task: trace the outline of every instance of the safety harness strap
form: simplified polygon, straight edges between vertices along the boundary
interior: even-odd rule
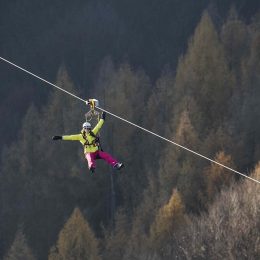
[[[85,134],[82,134],[82,135],[85,140],[84,146],[91,146],[89,145],[98,146],[99,148],[100,144],[100,140],[99,137],[95,135],[92,131],[89,131],[89,134],[94,138],[96,138],[91,142],[88,141]]]

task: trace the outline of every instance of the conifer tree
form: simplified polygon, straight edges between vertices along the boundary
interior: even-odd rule
[[[175,99],[177,104],[174,112],[180,115],[180,111],[183,111],[187,98],[191,97],[193,98],[197,109],[191,111],[191,121],[197,131],[202,135],[207,133],[209,129],[222,123],[226,118],[228,114],[228,110],[229,100],[231,96],[233,87],[233,77],[229,70],[224,51],[213,23],[208,13],[204,12],[201,19],[189,44],[187,52],[180,60],[177,69],[175,88]]]
[[[123,259],[124,253],[125,255],[126,246],[128,242],[129,238],[129,220],[126,215],[121,209],[117,213],[115,220],[115,228],[112,230],[110,235],[107,235],[105,243],[105,253],[103,259],[106,260],[113,259],[118,260]]]
[[[172,72],[168,70],[165,70],[157,81],[153,89],[148,101],[146,109],[145,116],[143,120],[143,125],[148,129],[163,136],[167,137],[171,136],[174,128],[171,122],[175,116],[173,99],[174,93],[174,76]],[[164,147],[164,142],[154,142],[154,136],[147,136],[145,139],[145,146],[148,151],[154,151],[151,153],[146,153],[146,168],[153,172],[157,171],[159,164],[159,160],[155,160],[154,158],[158,158],[161,156],[161,152]]]
[[[221,39],[223,43],[224,47],[225,54],[231,70],[235,72],[237,80],[236,85],[240,84],[241,78],[241,66],[245,59],[248,55],[249,51],[250,39],[250,34],[247,26],[243,21],[239,20],[237,12],[234,6],[230,10],[229,15],[227,20],[222,27],[221,32]]]
[[[38,110],[32,105],[29,109],[19,129],[17,129],[17,134],[18,140],[7,148],[2,155],[2,168],[0,176],[1,210],[1,218],[0,231],[4,238],[3,243],[6,244],[12,239],[16,231],[17,225],[31,205],[31,198],[30,193],[32,190],[30,185],[28,185],[29,181],[34,178],[33,173],[37,172],[37,156],[39,156],[36,140],[37,140],[38,120]]]
[[[220,192],[222,188],[229,186],[230,182],[231,184],[233,179],[233,174],[229,172],[224,168],[219,166],[215,164],[211,164],[211,166],[207,168],[205,172],[207,179],[206,183],[207,187],[207,193],[209,201],[213,201],[211,200],[214,199],[215,195]],[[219,151],[214,159],[214,160],[224,165],[229,167],[234,168],[234,164],[233,163],[230,155],[226,155],[223,151]]]
[[[15,236],[15,238],[12,245],[7,254],[4,258],[4,260],[36,260],[35,256],[34,256],[32,251],[28,244],[24,233],[23,232],[22,228],[20,227],[17,232]]]
[[[154,222],[151,226],[150,231],[150,247],[159,250],[160,254],[164,254],[165,250],[164,248],[166,244],[173,241],[174,236],[179,230],[183,228],[186,222],[185,209],[180,195],[177,190],[173,190],[172,196],[171,197],[167,204],[162,207],[159,211],[155,218]]]
[[[100,259],[98,252],[98,242],[96,238],[87,221],[84,217],[79,209],[75,208],[72,214],[68,220],[65,224],[62,230],[60,231],[56,247],[52,249],[49,256],[49,260],[59,259],[66,260],[64,259],[79,260],[83,259],[90,260],[96,260]]]
[[[171,120],[174,115],[173,107],[174,95],[174,76],[172,72],[173,71],[165,70],[157,81],[155,86],[152,91],[147,104],[147,112],[144,121],[148,128],[155,132],[157,132],[163,135],[168,134],[169,131],[168,126],[169,120]]]
[[[243,85],[244,96],[243,105],[241,111],[241,118],[243,123],[241,128],[241,132],[249,133],[243,136],[245,141],[245,155],[248,156],[248,159],[254,158],[253,161],[247,163],[251,166],[259,160],[260,152],[260,148],[259,144],[260,136],[259,134],[260,126],[259,122],[255,119],[259,117],[259,102],[260,93],[259,89],[260,83],[260,60],[259,62],[260,54],[260,28],[256,20],[251,26],[251,31],[252,39],[250,49],[250,54],[246,62],[244,63],[243,78],[242,87]],[[248,148],[251,147],[251,149]]]
[[[38,111],[33,104],[28,110],[22,124],[21,132],[20,145],[20,158],[19,160],[21,164],[19,172],[20,174],[29,175],[35,174],[35,172],[39,171],[37,164],[38,159],[41,155],[41,150],[39,149],[38,142],[40,138],[39,130],[41,126],[40,121],[40,115]]]
[[[197,194],[201,187],[198,187],[199,182],[200,178],[198,172],[198,164],[195,159],[194,156],[177,147],[169,146],[165,148],[165,150],[161,158],[160,167],[159,177],[160,183],[160,192],[161,202],[164,203],[168,200],[171,195],[172,189],[178,186],[179,192],[183,195],[188,191],[193,194],[192,196],[194,200]],[[191,122],[188,110],[184,110],[181,115],[179,123],[174,136],[172,139],[177,143],[195,150],[199,143],[199,139],[197,134]],[[193,162],[194,166],[192,170],[189,168]],[[186,205],[186,195],[183,198]],[[185,183],[189,183],[187,189]],[[190,205],[191,201],[187,204]],[[193,182],[193,178],[195,181]]]
[[[161,205],[158,200],[159,196],[158,185],[158,176],[151,173],[149,173],[148,182],[147,188],[144,190],[142,199],[140,203],[136,209],[132,218],[132,222],[131,231],[129,234],[128,241],[126,245],[125,254],[124,259],[136,259],[144,257],[149,250],[149,241],[150,227],[154,220],[155,216]]]
[[[57,90],[56,90],[50,95],[49,102],[43,112],[42,122],[44,122],[39,129],[39,134],[48,138],[41,138],[38,144],[41,149],[46,152],[44,158],[40,158],[39,162],[43,171],[47,174],[58,176],[68,176],[68,169],[70,169],[74,163],[78,161],[80,157],[79,157],[77,152],[81,147],[79,143],[75,142],[66,142],[66,144],[57,141],[54,146],[50,138],[54,135],[73,134],[73,133],[77,134],[81,129],[82,122],[85,120],[84,113],[87,109],[84,111],[84,106],[79,101],[72,98],[68,95],[66,95]],[[70,92],[77,94],[74,85],[69,76],[65,67],[61,66],[57,76],[57,85]],[[64,163],[57,163],[62,161]],[[74,153],[71,153],[72,149]],[[66,157],[66,160],[62,159]]]

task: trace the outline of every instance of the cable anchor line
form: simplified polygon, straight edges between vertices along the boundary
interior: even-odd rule
[[[240,172],[229,167],[214,160],[199,153],[188,148],[173,141],[153,132],[130,121],[123,118],[104,109],[98,106],[96,106],[96,108],[102,111],[107,113],[116,118],[142,130],[159,138],[176,146],[196,155],[213,163],[217,164],[217,165],[222,167],[237,174],[257,183],[260,184],[260,181],[255,179]],[[7,60],[0,56],[0,59],[9,64],[25,72],[54,87],[58,89],[87,104],[89,102],[79,97],[60,87],[46,80],[27,70]]]
[[[13,63],[8,60],[7,60],[0,56],[0,59],[9,64],[33,76],[50,85],[70,95],[73,97],[78,99],[84,102],[86,101],[81,98],[58,86],[44,79],[29,71]]]

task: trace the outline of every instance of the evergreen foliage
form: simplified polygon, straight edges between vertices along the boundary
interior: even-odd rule
[[[170,199],[168,203],[161,208],[155,218],[154,222],[151,226],[150,236],[151,242],[151,248],[157,248],[161,251],[166,241],[180,228],[184,225],[185,221],[185,217],[184,213],[185,211],[183,203],[181,199],[180,195],[177,190],[174,190]]]
[[[233,7],[230,11],[229,16],[227,20],[224,24],[221,30],[221,39],[224,46],[225,54],[227,58],[230,69],[236,73],[237,79],[240,79],[235,83],[238,84],[241,80],[241,67],[244,60],[248,55],[249,51],[250,35],[249,30],[245,23],[239,19],[236,9]]]
[[[5,74],[11,80],[1,88],[0,119],[10,117],[8,122],[0,131],[5,146],[1,151],[0,185],[0,258],[9,259],[143,259],[256,259],[260,258],[259,233],[259,185],[243,179],[180,148],[170,145],[119,120],[108,114],[101,135],[103,149],[125,164],[123,171],[115,172],[100,160],[95,175],[89,175],[81,144],[76,142],[51,141],[52,135],[78,134],[88,107],[56,89],[47,97],[47,92],[37,92],[28,84],[28,98],[37,93],[34,104],[25,104],[21,94],[27,83],[20,81],[19,89],[8,96],[8,89],[17,81],[9,74]],[[35,66],[35,71],[47,72],[51,68],[58,72],[56,81],[57,85],[77,95],[98,98],[102,107],[114,113],[232,168],[245,172],[255,168],[252,176],[259,180],[260,130],[259,116],[260,82],[260,15],[241,17],[241,10],[245,10],[244,2],[240,1],[230,10],[225,19],[217,15],[216,6],[224,8],[220,14],[225,15],[231,1],[213,4],[203,13],[198,24],[198,19],[207,1],[144,1],[90,1],[70,9],[67,0],[60,10],[63,30],[58,33],[60,49],[50,68]],[[19,2],[7,4],[18,16],[19,23],[17,30],[18,43],[12,41],[12,48],[27,40],[27,36],[33,35],[33,31],[28,31],[20,38],[28,21],[26,9],[37,10],[33,15],[37,20],[38,8],[46,5],[42,3],[24,4]],[[42,26],[46,22],[44,34],[51,37],[59,27],[52,15],[52,9],[48,6]],[[192,17],[183,19],[190,6],[193,11]],[[39,48],[44,48],[48,37],[44,39]],[[51,5],[60,6],[59,1],[52,1]],[[50,64],[41,56],[42,64]],[[11,116],[12,109],[20,110]],[[6,47],[1,38],[0,46]],[[57,45],[49,42],[46,46]],[[194,34],[187,40],[193,30]]]
[[[36,259],[33,254],[32,251],[28,245],[26,239],[25,235],[23,232],[22,228],[20,227],[16,233],[15,238],[12,245],[7,254],[4,258],[4,260],[34,260]]]
[[[195,128],[200,134],[200,136],[204,138],[207,133],[213,128],[222,124],[228,114],[228,106],[232,93],[234,82],[233,77],[228,68],[223,47],[219,39],[217,32],[211,19],[208,13],[204,12],[201,19],[189,44],[189,47],[185,56],[180,59],[177,69],[175,87],[175,96],[177,104],[177,109],[182,109],[190,103],[189,98],[194,99],[194,106],[192,106],[190,110],[191,114],[191,121]]]
[[[122,259],[124,255],[125,249],[125,245],[127,244],[128,240],[128,235],[129,227],[128,220],[126,214],[122,212],[119,210],[115,218],[115,222],[116,224],[111,233],[112,234],[107,234],[106,238],[105,239],[105,246],[103,258],[105,260],[113,259],[118,260]]]
[[[207,182],[207,196],[209,201],[213,199],[217,194],[219,192],[224,188],[222,187],[228,186],[232,181],[234,176],[232,175],[223,168],[215,164],[213,166],[213,164],[206,170]],[[218,153],[214,159],[216,161],[228,167],[233,168],[234,168],[234,165],[232,161],[231,156],[227,156],[223,151]]]
[[[173,150],[171,146],[167,146],[162,157],[161,161],[159,179],[160,177],[160,190],[162,202],[167,201],[171,194],[173,188],[182,183],[187,181],[187,174],[189,174],[186,167],[188,164],[186,152],[180,149],[174,149]],[[175,142],[184,146],[194,149],[198,146],[198,137],[193,126],[192,125],[190,120],[188,111],[184,111],[181,116],[180,121],[177,128],[175,136],[173,139]],[[184,186],[180,185],[181,192],[185,190]],[[190,173],[195,174],[194,168]],[[194,158],[191,158],[193,163],[195,163]],[[188,175],[188,179],[192,178]],[[192,188],[192,193],[195,191]],[[191,186],[189,186],[189,191],[191,188]]]
[[[66,259],[79,260],[83,259],[90,260],[96,260],[100,259],[98,255],[98,242],[95,237],[88,223],[84,218],[80,210],[77,207],[73,212],[71,216],[65,224],[63,228],[60,232],[56,248],[52,250],[49,256],[48,260],[61,259]]]

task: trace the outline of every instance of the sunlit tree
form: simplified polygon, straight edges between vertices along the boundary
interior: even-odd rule
[[[49,256],[48,260],[59,259],[63,259],[61,260],[70,259],[79,260],[83,259],[90,260],[96,260],[100,259],[98,255],[98,242],[96,238],[87,221],[82,214],[80,210],[76,208],[68,220],[65,224],[62,230],[60,231],[56,247],[52,249]]]
[[[170,199],[167,204],[162,207],[159,211],[155,218],[154,222],[151,226],[150,233],[150,242],[152,248],[156,248],[163,253],[163,248],[166,243],[173,237],[176,232],[184,226],[186,221],[185,212],[185,208],[179,193],[177,190],[174,190]]]
[[[228,187],[234,178],[232,177],[234,177],[233,173],[220,166],[216,164],[212,163],[210,167],[207,167],[205,173],[207,177],[206,186],[207,184],[207,195],[209,200],[212,200],[224,187]],[[218,153],[214,159],[214,160],[226,166],[231,168],[235,168],[230,155],[227,155],[222,151]]]

